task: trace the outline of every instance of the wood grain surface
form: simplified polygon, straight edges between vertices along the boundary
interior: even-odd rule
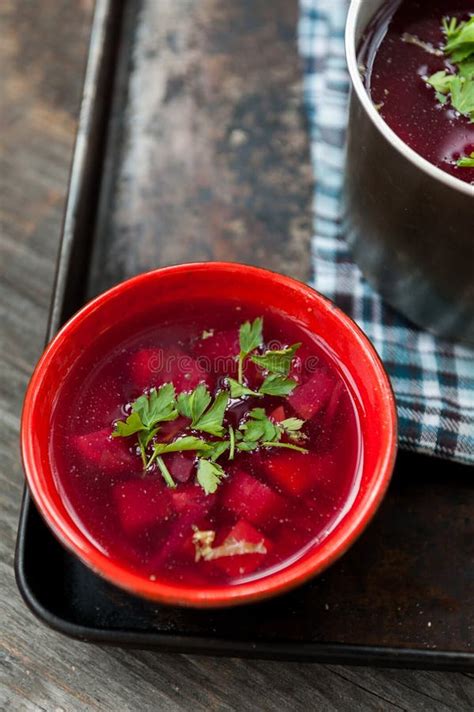
[[[79,102],[93,0],[2,0],[0,7],[0,98],[1,332],[0,451],[1,455],[0,580],[0,710],[44,710],[48,712],[155,710],[388,710],[471,710],[474,706],[474,681],[472,675],[372,669],[170,655],[86,645],[68,639],[42,626],[27,610],[16,589],[13,573],[14,544],[23,480],[17,444],[21,402],[26,383],[43,344]],[[308,216],[294,217],[294,237],[286,255],[290,271],[304,277]],[[223,185],[223,211],[215,216],[217,230],[230,218],[231,230],[240,230],[233,217],[232,186]],[[177,0],[167,5],[185,15],[191,0]],[[242,147],[243,136],[238,132],[230,142],[232,151]],[[296,0],[286,0],[286,11],[296,17]],[[203,23],[212,3],[202,2]],[[205,245],[197,241],[196,250],[205,257]],[[245,200],[255,200],[257,216],[260,197],[245,196]],[[163,229],[173,227],[172,210]],[[142,265],[127,266],[124,251],[124,269],[140,269]],[[168,92],[179,91],[179,82],[168,87]],[[186,174],[191,192],[194,172]],[[211,156],[205,170],[212,170]],[[166,262],[166,252],[158,257]]]

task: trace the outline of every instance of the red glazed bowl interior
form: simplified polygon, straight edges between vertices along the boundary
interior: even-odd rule
[[[26,393],[21,426],[21,443],[24,466],[30,491],[41,514],[59,540],[95,572],[117,585],[139,596],[166,603],[199,607],[217,607],[249,602],[285,591],[319,573],[346,551],[360,534],[375,513],[390,480],[396,452],[397,434],[395,402],[388,378],[372,346],[353,321],[326,299],[306,285],[284,276],[244,265],[221,263],[201,263],[164,268],[138,276],[118,285],[86,305],[64,326],[46,349],[35,370]],[[226,299],[240,299],[258,306],[272,306],[323,338],[345,366],[347,383],[353,394],[361,424],[364,458],[360,487],[351,508],[327,537],[303,556],[283,569],[251,582],[203,589],[153,581],[110,559],[91,543],[77,526],[61,500],[49,460],[49,437],[53,410],[63,381],[83,351],[90,348],[95,338],[121,322],[124,313],[130,318],[155,304],[210,297]]]

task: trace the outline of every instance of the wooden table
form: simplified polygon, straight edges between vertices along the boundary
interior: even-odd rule
[[[0,78],[1,130],[0,209],[3,229],[0,236],[2,353],[1,360],[1,529],[0,546],[2,570],[0,589],[1,638],[0,708],[17,712],[24,710],[70,711],[97,710],[280,710],[310,709],[331,710],[471,710],[474,706],[473,675],[388,670],[169,655],[92,646],[72,641],[43,627],[29,612],[17,592],[12,571],[17,520],[23,482],[17,443],[21,402],[26,383],[43,344],[75,129],[93,0],[44,0],[34,3],[23,0],[3,0],[0,7]]]

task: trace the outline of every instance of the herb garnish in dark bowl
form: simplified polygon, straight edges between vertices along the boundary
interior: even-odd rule
[[[385,12],[374,22],[365,39],[359,56],[366,86],[375,105],[381,116],[403,141],[420,155],[446,172],[468,183],[474,183],[474,19],[472,3],[462,0],[454,3],[450,0],[435,0],[429,3],[405,1],[396,3],[389,3]]]

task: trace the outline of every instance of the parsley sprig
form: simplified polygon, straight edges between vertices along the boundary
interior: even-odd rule
[[[124,421],[116,421],[112,437],[126,437],[136,434],[141,457],[145,470],[149,467],[150,463],[147,456],[147,448],[158,432],[161,423],[175,420],[178,416],[175,399],[175,388],[170,382],[161,386],[158,390],[152,388],[149,393],[141,396],[132,403],[130,415]]]
[[[252,322],[248,321],[241,325],[239,332],[239,339],[240,351],[238,357],[238,383],[243,385],[243,368],[244,362],[251,352],[258,348],[263,343],[263,335],[262,331],[263,325],[263,319],[259,317]]]
[[[246,322],[240,327],[239,334],[238,376],[237,380],[229,377],[228,382],[231,398],[240,398],[244,396],[254,396],[261,397],[265,395],[280,396],[288,396],[298,383],[292,379],[288,378],[292,362],[296,352],[300,347],[302,343],[296,343],[291,346],[282,349],[268,350],[261,354],[256,352],[263,341],[262,327],[263,323],[262,318],[258,318],[251,322]],[[247,358],[260,368],[266,372],[266,376],[258,391],[254,391],[244,384],[244,373],[243,369],[244,363]]]
[[[228,391],[222,389],[213,398],[206,384],[202,383],[192,390],[176,394],[173,383],[167,383],[142,395],[131,404],[130,413],[127,418],[116,422],[112,437],[130,437],[136,434],[138,447],[145,472],[156,465],[168,487],[177,487],[163,457],[177,452],[194,452],[196,459],[196,479],[206,494],[213,494],[226,476],[223,466],[217,461],[227,453],[227,460],[233,460],[237,451],[251,452],[260,448],[280,447],[306,453],[306,449],[297,444],[305,439],[302,429],[304,421],[297,418],[289,418],[277,423],[269,417],[263,408],[253,408],[236,429],[226,422],[226,411],[230,400],[251,396],[262,397],[266,395],[285,397],[290,394],[297,384],[289,375],[293,359],[301,343],[276,350],[258,351],[263,344],[263,320],[260,316],[252,322],[246,322],[239,328],[238,380],[227,377]],[[264,379],[256,392],[244,384],[244,365],[247,358],[264,371]],[[189,421],[172,443],[160,441],[160,430],[163,423],[175,420],[180,416]]]
[[[248,419],[243,422],[236,434],[237,443],[236,446],[238,450],[249,452],[253,451],[261,447],[279,447],[291,449],[304,453],[309,452],[305,449],[293,443],[285,442],[281,442],[281,438],[285,435],[290,439],[294,441],[298,441],[303,440],[305,436],[301,433],[301,429],[304,424],[303,420],[296,418],[290,418],[277,423],[270,419],[263,408],[253,408],[248,415]]]
[[[229,396],[225,391],[219,392],[211,406],[212,398],[205,384],[199,384],[193,392],[189,393],[180,393],[177,399],[177,408],[180,414],[191,419],[191,428],[200,431],[219,437],[224,434],[223,419],[228,404]]]
[[[425,81],[435,89],[437,100],[445,105],[449,100],[454,109],[474,122],[474,15],[468,21],[460,22],[455,18],[444,18],[442,22],[443,31],[447,39],[443,49],[445,58],[452,67],[437,72],[429,77],[424,77]],[[456,164],[461,167],[472,167],[462,159]]]

